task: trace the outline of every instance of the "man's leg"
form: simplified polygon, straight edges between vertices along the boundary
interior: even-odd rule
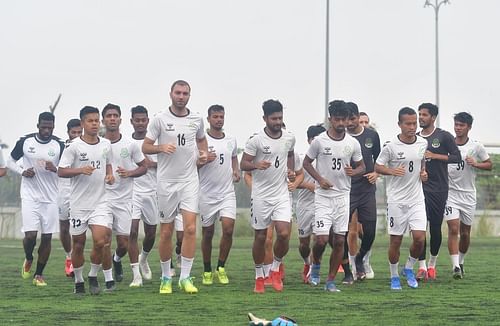
[[[123,268],[121,260],[127,253],[128,246],[129,240],[129,235],[122,234],[118,234],[116,237],[116,247],[115,251],[113,255],[113,264],[115,275],[115,280],[120,283],[123,279]]]
[[[204,270],[202,283],[205,285],[210,285],[213,283],[213,279],[211,261],[212,245],[212,241],[214,234],[214,228],[215,230],[214,223],[210,225],[202,227],[202,236],[201,247],[203,259]]]
[[[333,247],[330,257],[330,261],[328,277],[327,281],[334,281],[339,267],[342,261],[344,250],[345,234],[339,234],[333,233],[331,246]]]
[[[128,246],[128,251],[130,262],[131,264],[138,263],[139,251],[138,240],[139,226],[140,220],[138,219],[133,219],[131,224],[130,237],[129,235]]]
[[[70,228],[69,220],[59,220],[59,227],[60,231],[59,232],[60,240],[66,255],[65,268],[65,270],[66,276],[71,277],[73,276],[73,268],[71,260],[71,236],[69,232],[69,226]]]
[[[25,235],[23,239],[23,247],[25,254],[25,260],[23,264],[22,272],[22,276],[25,280],[26,279],[31,277],[31,268],[33,260],[33,252],[36,245],[37,233],[37,231],[27,231],[29,232],[25,232]]]
[[[42,234],[41,236],[41,240],[40,245],[38,249],[38,256],[36,270],[34,275],[35,279],[42,276],[43,275],[43,271],[49,258],[51,251],[51,244],[52,234],[48,233],[50,234]]]
[[[101,266],[105,277],[106,289],[110,291],[114,290],[115,286],[112,273],[111,250],[110,246],[111,242],[112,231],[110,228],[100,225],[89,225],[92,232],[93,246],[90,257],[91,263],[91,269],[89,273],[89,283],[93,277],[97,278],[97,273],[99,269],[99,266]]]
[[[267,232],[267,227],[266,229],[256,230],[254,232],[254,239],[252,247],[252,254],[255,266],[255,282],[254,293],[264,293],[264,277],[265,277],[264,273],[263,266],[265,255],[265,247]]]
[[[273,260],[273,243],[274,231],[275,227],[274,222],[271,222],[271,225],[268,226],[266,234],[265,247],[265,253],[263,265],[264,274],[266,279],[270,277],[271,268]],[[269,286],[270,284],[270,278],[269,280]]]
[[[401,290],[401,286],[399,276],[399,268],[400,248],[402,241],[403,236],[397,235],[390,235],[390,241],[388,251],[388,258],[390,267],[391,283],[391,290]]]
[[[144,231],[144,237],[142,245],[142,249],[141,253],[139,257],[139,263],[140,271],[145,280],[152,280],[152,275],[151,270],[149,266],[148,260],[148,256],[152,249],[153,248],[156,236],[156,232],[157,226],[155,225],[150,225],[145,222],[143,223]]]
[[[448,248],[452,265],[452,269],[454,272],[454,278],[461,278],[461,273],[459,265],[459,241],[458,237],[460,225],[459,219],[447,220],[448,230]],[[457,273],[455,277],[455,272]]]
[[[73,249],[71,255],[71,259],[73,264],[74,278],[75,288],[74,293],[85,293],[84,286],[83,270],[84,260],[84,251],[86,239],[86,234],[85,232],[79,235],[72,235],[72,243],[73,241],[72,247]]]
[[[222,235],[220,240],[219,249],[219,255],[216,270],[216,274],[221,284],[228,284],[229,282],[227,275],[225,271],[225,264],[227,260],[232,246],[235,221],[235,219],[227,217],[222,217],[221,219]]]
[[[463,222],[460,222],[460,230],[459,251],[459,265],[461,269],[462,275],[463,277],[464,273],[464,262],[465,256],[468,251],[470,245],[470,241],[471,225],[464,224]]]
[[[323,254],[325,250],[326,246],[329,241],[329,235],[316,235],[315,238],[314,244],[312,248],[313,258],[313,262],[309,279],[309,283],[314,286],[319,285],[320,281],[320,266]]]

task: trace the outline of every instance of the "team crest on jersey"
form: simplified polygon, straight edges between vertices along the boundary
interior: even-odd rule
[[[434,148],[438,148],[440,147],[440,143],[439,139],[436,138],[432,140],[431,145]]]
[[[122,148],[120,153],[120,157],[123,158],[127,158],[129,156],[129,152],[127,148]]]
[[[82,161],[87,161],[89,160],[87,156],[87,153],[83,152],[79,154],[81,155],[80,156],[79,161],[84,162]]]
[[[366,148],[371,149],[373,146],[373,140],[371,138],[367,138],[365,141],[365,144],[364,144]]]
[[[55,151],[51,148],[48,152],[48,156],[52,157],[55,156]]]
[[[270,146],[266,145],[264,146],[263,147],[263,154],[271,154]]]
[[[287,152],[288,151],[290,150],[292,145],[292,141],[290,140],[289,140],[285,142],[284,148]]]
[[[107,157],[108,151],[105,147],[102,152],[102,157],[105,158]]]
[[[399,160],[403,160],[405,159],[405,155],[404,152],[398,152],[397,154],[397,158],[395,158]]]
[[[175,127],[174,124],[170,123],[167,123],[167,126],[165,130],[168,131],[175,131]]]
[[[475,154],[473,149],[469,149],[467,152],[466,157],[473,157],[474,155]]]
[[[353,150],[350,146],[346,146],[346,148],[345,146],[343,152],[346,156],[350,156],[352,154]]]
[[[227,148],[229,152],[232,152],[233,151],[233,147],[231,142],[230,144],[228,141],[227,146]]]
[[[30,146],[27,152],[33,154],[35,153],[35,147],[32,147]]]
[[[332,147],[324,147],[323,150],[323,155],[331,155],[333,154],[331,148]]]

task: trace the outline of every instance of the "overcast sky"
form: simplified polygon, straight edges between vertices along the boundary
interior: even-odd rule
[[[65,125],[68,119],[78,116],[79,111],[85,104],[102,108],[108,101],[121,105],[123,113],[123,133],[131,133],[129,109],[138,104],[145,105],[152,114],[169,107],[169,85],[178,78],[191,82],[192,95],[189,107],[204,114],[209,105],[217,103],[226,106],[226,132],[236,136],[240,147],[253,132],[263,128],[261,103],[268,98],[280,99],[285,107],[285,121],[289,130],[296,133],[298,151],[306,151],[305,131],[309,125],[322,121],[324,116],[325,0],[215,0],[151,1],[97,0],[25,1],[0,1],[0,97],[1,101],[0,138],[11,147],[20,136],[35,131],[38,113],[48,109],[60,92],[63,96],[56,110],[56,135],[65,138]],[[417,107],[420,103],[435,101],[434,52],[434,11],[423,7],[424,0],[331,0],[331,77],[330,98],[356,102],[361,110],[368,112],[384,140],[397,134],[397,111],[404,106]],[[456,0],[440,10],[441,100],[441,126],[452,131],[452,114],[465,110],[471,112],[475,118],[472,137],[487,143],[499,143],[497,117],[500,89],[500,0]]]

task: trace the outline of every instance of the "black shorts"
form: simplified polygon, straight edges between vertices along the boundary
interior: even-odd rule
[[[427,219],[429,223],[438,224],[442,224],[444,215],[444,212],[448,195],[448,192],[424,192]]]
[[[377,217],[377,212],[375,192],[367,192],[363,193],[352,194],[352,192],[350,196],[350,216],[349,220],[351,221],[353,212],[356,210],[358,211],[358,222],[362,223],[366,221],[376,221]]]

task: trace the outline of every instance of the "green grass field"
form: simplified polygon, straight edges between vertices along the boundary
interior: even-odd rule
[[[114,293],[95,296],[76,297],[72,292],[74,283],[63,275],[63,252],[57,238],[53,242],[53,253],[45,272],[47,288],[35,288],[29,280],[23,280],[20,276],[23,253],[20,240],[0,240],[0,324],[30,324],[51,325],[55,324],[174,325],[248,325],[246,313],[251,312],[260,317],[270,319],[282,314],[295,318],[299,325],[368,325],[449,325],[453,324],[500,325],[500,293],[499,254],[500,238],[473,238],[472,246],[466,261],[466,278],[457,281],[451,278],[447,249],[443,245],[438,264],[438,280],[432,283],[424,283],[417,291],[404,286],[402,292],[391,292],[388,283],[389,274],[386,256],[388,237],[379,235],[375,242],[372,263],[375,273],[375,279],[362,282],[349,287],[340,285],[341,293],[325,293],[320,286],[315,288],[301,283],[300,273],[302,265],[297,249],[297,241],[293,240],[286,261],[285,289],[283,293],[275,293],[270,289],[263,295],[252,294],[254,271],[251,256],[251,238],[236,238],[227,267],[231,283],[226,286],[215,284],[210,287],[202,286],[200,276],[202,271],[201,254],[197,252],[193,275],[198,276],[195,282],[201,292],[195,295],[182,294],[175,286],[173,295],[159,295],[159,266],[156,248],[150,258],[155,280],[138,289],[128,289],[132,274],[127,264],[129,258],[124,258],[125,278]],[[408,238],[403,245],[401,262],[407,258]],[[322,276],[326,275],[326,264],[322,268]],[[103,286],[103,277],[101,272],[99,277]],[[89,267],[87,260],[85,275]]]

